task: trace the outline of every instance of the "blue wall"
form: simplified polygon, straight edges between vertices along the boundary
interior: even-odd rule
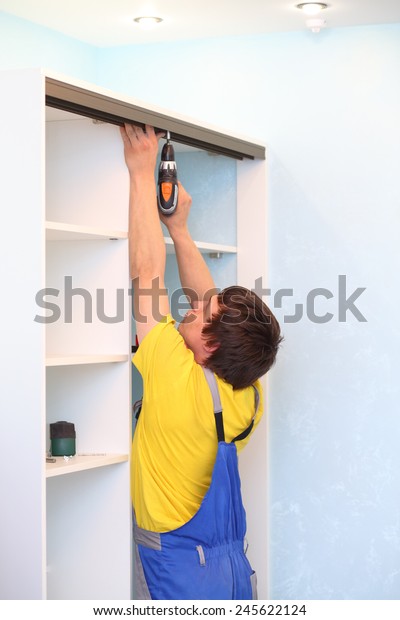
[[[306,32],[103,50],[99,58],[107,85],[265,141],[269,148],[270,207],[270,283],[273,293],[281,289],[294,290],[275,311],[283,323],[285,342],[278,364],[271,373],[269,405],[270,597],[278,599],[399,599],[400,591],[399,553],[400,549],[400,435],[399,404],[400,332],[397,322],[400,294],[398,286],[400,225],[400,25],[327,30],[318,35]],[[170,74],[159,72],[161,58],[167,58],[176,75],[177,87],[171,90]],[[318,297],[306,316],[307,293],[318,287],[333,298]],[[346,301],[357,288],[366,288],[355,301],[354,314],[346,309]],[[288,322],[297,304],[304,306],[304,317],[297,322]],[[316,324],[314,315],[333,314],[331,321]],[[368,322],[358,321],[357,308]]]
[[[51,29],[42,27],[0,11],[0,69],[13,69],[37,67],[42,67],[48,69],[80,79],[95,82],[97,77],[97,48],[61,34]]]
[[[400,25],[334,29],[314,35],[308,32],[155,45],[97,49],[8,16],[0,18],[0,67],[41,64],[259,139],[268,144],[270,189],[270,284],[273,293],[283,288],[294,290],[275,311],[284,326],[285,342],[279,361],[270,374],[269,416],[270,570],[270,597],[278,599],[399,599],[400,591],[399,555],[400,551],[400,433],[399,406],[400,330],[397,323],[400,294],[398,286],[400,231]],[[332,298],[318,297],[314,309],[316,315],[334,314],[331,320],[318,324],[305,310],[307,294],[318,287],[332,292]],[[355,289],[365,287],[354,304],[368,321],[360,322],[343,304]],[[160,73],[160,62],[164,57],[174,69],[176,88],[171,88],[170,72]],[[304,308],[304,317],[295,323],[288,319],[297,304]],[[339,291],[339,275],[346,276],[347,292]],[[339,304],[347,320],[339,321]]]

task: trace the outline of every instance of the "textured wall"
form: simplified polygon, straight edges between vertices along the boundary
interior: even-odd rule
[[[265,141],[269,147],[270,201],[270,285],[274,294],[281,289],[293,289],[293,297],[285,297],[276,312],[284,324],[285,342],[278,364],[270,375],[269,421],[270,557],[270,598],[397,599],[400,594],[398,560],[400,549],[400,436],[398,371],[400,367],[399,293],[400,155],[400,25],[327,30],[316,36],[307,32],[288,34],[108,50],[101,53],[102,77],[108,85]],[[177,74],[177,89],[170,89],[169,73],[159,73],[159,60],[165,56]],[[327,289],[307,309],[307,295],[315,289]],[[287,322],[296,311],[303,309],[304,317],[296,322]],[[353,311],[346,310],[346,300],[355,292]],[[361,323],[357,309],[368,321]],[[317,324],[318,315],[327,321]]]

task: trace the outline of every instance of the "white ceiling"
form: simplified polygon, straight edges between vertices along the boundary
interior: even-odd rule
[[[0,10],[53,29],[96,46],[108,46],[149,43],[165,41],[292,31],[305,29],[305,17],[295,6],[300,0],[199,0],[112,0],[0,0]],[[322,13],[328,28],[361,25],[395,23],[400,23],[400,0],[326,0],[328,7]],[[155,15],[165,19],[154,31],[144,31],[131,20],[139,15]]]

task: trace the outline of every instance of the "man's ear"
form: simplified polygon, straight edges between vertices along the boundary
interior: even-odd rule
[[[210,345],[205,342],[203,345],[204,349],[208,356],[209,355],[211,354],[219,348],[219,343],[217,343]]]

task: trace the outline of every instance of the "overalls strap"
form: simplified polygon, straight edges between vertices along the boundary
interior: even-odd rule
[[[214,373],[208,368],[202,366],[212,397],[218,442],[225,442],[225,436],[222,411],[222,407],[217,382]],[[253,385],[255,397],[255,409],[253,417],[249,426],[232,440],[232,443],[239,441],[247,437],[251,431],[254,425],[254,421],[258,409],[260,397],[257,388]]]
[[[208,368],[202,367],[212,396],[214,412],[217,434],[218,442],[225,442],[225,436],[223,420],[222,411],[222,407],[218,387],[214,373]]]

